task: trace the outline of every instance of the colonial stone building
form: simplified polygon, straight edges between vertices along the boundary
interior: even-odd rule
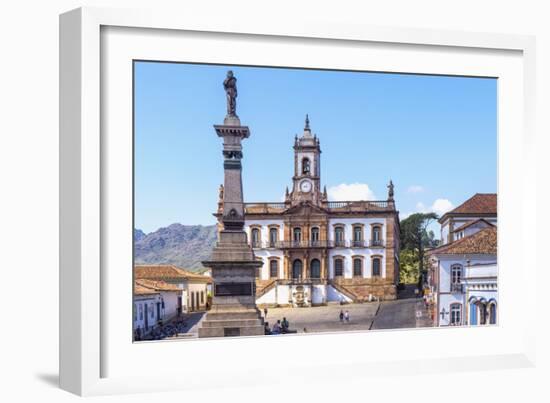
[[[321,183],[321,151],[319,138],[311,132],[308,117],[301,137],[296,136],[294,144],[294,173],[291,191],[287,188],[284,202],[261,203],[245,203],[245,230],[256,257],[264,264],[257,270],[256,293],[258,305],[302,306],[321,305],[332,301],[345,302],[357,302],[377,298],[387,300],[396,299],[396,288],[399,278],[399,219],[393,196],[393,185],[390,180],[388,200],[372,201],[328,201],[326,189]],[[217,216],[220,217],[223,205],[223,188],[220,188],[220,197]]]

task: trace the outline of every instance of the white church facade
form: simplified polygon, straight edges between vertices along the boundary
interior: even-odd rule
[[[262,203],[245,203],[245,230],[256,257],[264,263],[257,272],[256,287],[257,305],[262,306],[307,306],[322,305],[332,302],[356,302],[376,299],[387,300],[396,298],[396,287],[399,280],[399,217],[393,196],[393,185],[390,181],[387,200],[371,201],[328,201],[326,189],[321,186],[321,152],[319,139],[312,133],[307,116],[303,136],[294,138],[294,172],[291,191],[287,188],[284,202]],[[223,199],[219,199],[218,217],[222,209]]]

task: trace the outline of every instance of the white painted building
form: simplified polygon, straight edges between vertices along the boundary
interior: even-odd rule
[[[321,152],[319,139],[312,133],[307,119],[302,137],[296,136],[294,144],[294,172],[291,191],[287,188],[284,202],[268,203],[245,203],[245,230],[256,257],[264,263],[257,272],[256,291],[258,305],[306,306],[325,304],[331,302],[349,302],[373,299],[396,299],[396,286],[399,280],[399,218],[393,195],[393,185],[390,181],[388,199],[377,201],[328,201],[326,189],[321,187]],[[223,205],[223,187],[220,193],[217,216],[221,217]]]
[[[171,265],[135,265],[134,272],[135,279],[141,279],[162,281],[176,286],[182,293],[178,296],[177,307],[180,312],[189,312],[205,310],[207,309],[209,286],[212,282],[212,278],[209,276],[202,275]]]
[[[181,291],[177,286],[161,281],[157,281],[142,279],[136,279],[134,282],[134,329],[137,339],[144,337],[156,327],[166,323],[178,315],[180,312],[178,304],[181,297]]]
[[[496,324],[498,312],[498,286],[497,241],[496,194],[477,194],[456,209],[444,215],[440,220],[442,227],[443,245],[427,252],[431,267],[428,276],[430,292],[426,297],[431,305],[432,316],[437,326],[451,326]],[[463,222],[463,218],[470,218],[470,221]]]
[[[477,193],[469,199],[456,208],[444,214],[439,220],[441,228],[441,243],[444,245],[452,242],[460,236],[470,235],[482,228],[486,224],[497,225],[497,195],[490,193]]]

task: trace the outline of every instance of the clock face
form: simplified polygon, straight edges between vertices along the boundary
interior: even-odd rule
[[[305,180],[300,183],[300,190],[303,192],[307,193],[311,191],[312,187],[311,181]]]

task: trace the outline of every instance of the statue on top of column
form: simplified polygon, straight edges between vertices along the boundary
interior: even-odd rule
[[[224,88],[226,92],[227,102],[227,117],[237,117],[236,112],[236,106],[237,88],[236,83],[237,79],[234,76],[232,70],[229,70],[225,79],[223,83]]]
[[[390,181],[387,187],[388,187],[388,200],[393,201],[394,199],[394,185],[391,179],[390,180]]]

